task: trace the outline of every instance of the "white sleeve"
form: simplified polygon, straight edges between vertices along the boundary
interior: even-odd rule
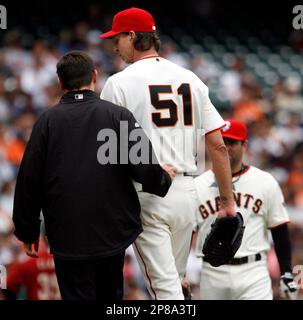
[[[201,121],[202,129],[204,129],[206,134],[216,130],[224,126],[224,121],[210,100],[209,95],[209,90],[207,86],[198,78],[196,80],[197,88],[194,93],[195,99],[197,103],[198,108]]]
[[[120,106],[125,106],[123,96],[121,89],[115,83],[112,78],[113,77],[109,77],[106,82],[101,92],[100,97],[101,99],[106,100]]]
[[[267,220],[267,227],[269,228],[273,228],[282,224],[289,222],[290,220],[287,212],[283,194],[278,183],[274,180],[269,193],[269,204]]]

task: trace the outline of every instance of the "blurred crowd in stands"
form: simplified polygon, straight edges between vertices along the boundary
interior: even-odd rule
[[[212,86],[216,84],[227,103],[221,105],[219,99],[214,98],[214,103],[224,117],[231,117],[245,122],[249,130],[249,149],[246,162],[271,172],[278,180],[284,193],[286,203],[292,222],[290,226],[293,251],[293,265],[303,265],[303,93],[303,77],[289,76],[277,79],[265,96],[261,85],[252,71],[247,69],[245,57],[238,56],[233,59],[229,68],[223,71],[212,61],[206,60],[202,52],[189,51],[181,53],[177,45],[172,39],[163,35],[161,54],[162,56],[195,72],[209,87],[212,94]],[[56,62],[61,55],[70,50],[84,50],[92,56],[99,71],[99,75],[96,92],[100,93],[107,77],[125,68],[125,64],[113,53],[111,41],[101,41],[97,36],[101,33],[85,22],[80,22],[71,30],[62,30],[57,36],[57,40],[49,42],[45,39],[35,40],[30,48],[24,48],[22,34],[17,30],[8,30],[3,37],[3,45],[0,49],[0,265],[6,265],[9,274],[15,265],[26,260],[19,243],[13,235],[12,214],[15,179],[21,159],[33,125],[39,114],[57,103],[61,96],[56,77]],[[125,299],[149,299],[131,248],[126,255],[124,272],[125,276]],[[198,298],[200,263],[192,251],[188,265],[188,277],[193,285],[194,297]],[[275,255],[272,250],[269,255],[269,266],[276,293],[279,277],[279,271]],[[16,297],[27,298],[26,292],[21,290]],[[303,54],[302,47],[296,49],[299,53]],[[15,286],[16,293],[23,286]]]

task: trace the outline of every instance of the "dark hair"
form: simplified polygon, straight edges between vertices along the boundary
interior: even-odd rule
[[[136,37],[134,41],[134,48],[139,51],[144,52],[142,51],[146,51],[153,47],[154,47],[157,52],[159,52],[161,44],[160,40],[157,34],[155,33],[150,33],[136,32]]]
[[[84,86],[90,85],[92,81],[92,73],[95,68],[94,63],[91,57],[85,53],[80,51],[70,51],[61,57],[57,64],[57,74],[62,84],[66,90],[75,90],[80,88]]]

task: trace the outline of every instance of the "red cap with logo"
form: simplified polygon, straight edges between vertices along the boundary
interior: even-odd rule
[[[100,35],[100,38],[110,38],[123,32],[135,31],[136,32],[143,32],[154,33],[156,30],[155,22],[151,14],[146,11],[142,9],[133,7],[119,12],[115,15],[113,21],[112,26],[112,30],[109,31]]]
[[[245,125],[242,122],[230,119],[227,119],[226,118],[224,127],[221,129],[221,133],[223,137],[232,139],[237,140],[243,141],[247,140],[247,129]]]

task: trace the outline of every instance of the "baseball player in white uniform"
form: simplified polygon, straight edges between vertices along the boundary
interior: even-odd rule
[[[144,231],[137,239],[134,245],[134,249],[152,299],[184,299],[181,282],[185,275],[187,259],[189,254],[192,232],[195,220],[196,195],[192,173],[196,171],[196,141],[202,138],[202,134],[196,131],[200,129],[205,131],[205,140],[214,164],[214,170],[220,186],[220,194],[223,204],[219,215],[226,216],[235,216],[235,210],[231,187],[231,175],[228,159],[227,151],[219,130],[225,123],[210,101],[208,95],[208,89],[197,76],[190,71],[168,61],[158,55],[160,44],[159,39],[155,32],[156,28],[153,17],[147,11],[137,8],[130,8],[116,14],[113,20],[112,30],[100,36],[102,38],[113,38],[115,42],[115,50],[124,61],[131,64],[124,70],[110,77],[107,81],[101,94],[101,98],[126,107],[132,112],[151,140],[158,159],[162,164],[170,164],[177,168],[178,173],[166,197],[162,198],[151,196],[139,190],[138,193],[141,205],[141,216]]]
[[[237,210],[243,215],[245,228],[242,244],[230,263],[219,267],[213,267],[204,260],[201,275],[200,292],[202,300],[237,300],[241,299],[268,300],[273,298],[271,282],[267,266],[266,258],[270,245],[269,229],[271,231],[281,272],[281,296],[288,295],[290,299],[296,296],[297,286],[293,279],[291,271],[291,250],[287,226],[289,219],[280,187],[272,175],[255,167],[243,164],[243,158],[247,145],[247,131],[245,125],[235,120],[226,120],[225,125],[221,131],[228,150],[232,173],[233,192]],[[213,171],[209,170],[195,179],[195,185],[198,193],[199,205],[197,213],[198,231],[196,250],[197,255],[202,257],[202,249],[204,241],[207,235],[220,207],[220,202],[217,182]]]

